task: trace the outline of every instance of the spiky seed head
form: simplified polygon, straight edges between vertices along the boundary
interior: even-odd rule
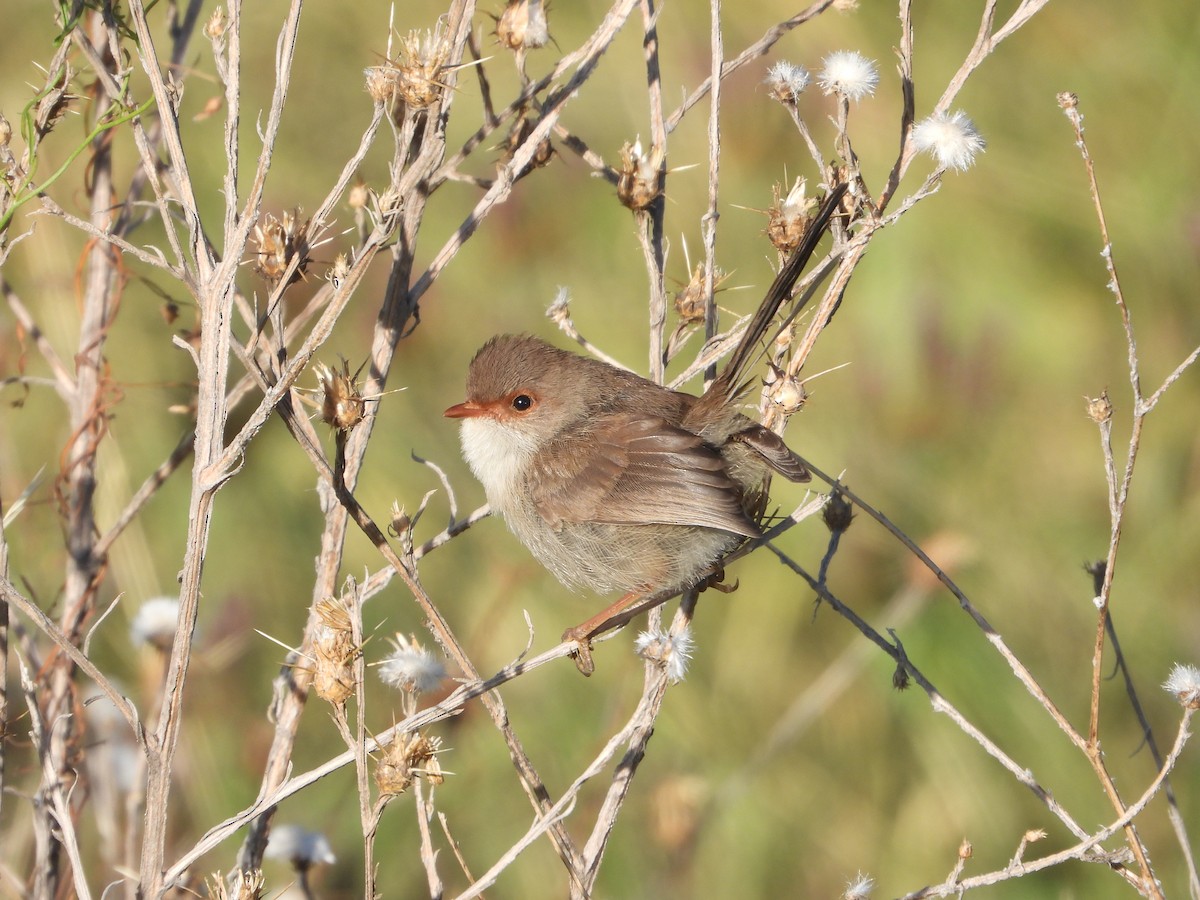
[[[649,153],[644,152],[639,139],[632,144],[626,143],[621,149],[622,166],[619,175],[617,189],[617,195],[622,204],[634,211],[646,209],[660,196],[662,189],[663,165],[665,161],[665,149],[661,147],[652,147]]]

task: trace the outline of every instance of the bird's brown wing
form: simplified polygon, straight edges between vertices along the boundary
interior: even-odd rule
[[[728,474],[720,453],[696,435],[655,416],[634,413],[602,416],[585,433],[554,442],[537,454],[530,480],[537,509],[550,526],[584,522],[637,525],[650,524],[672,524],[711,527],[747,536],[758,536],[760,531],[747,516],[741,504],[741,490]]]

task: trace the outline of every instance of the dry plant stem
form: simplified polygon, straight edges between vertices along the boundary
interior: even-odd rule
[[[810,464],[810,469],[815,475],[838,489],[857,506],[865,511],[904,544],[957,598],[961,607],[984,633],[988,640],[1009,665],[1018,679],[1041,705],[1076,747],[1086,756],[1119,816],[1124,812],[1125,807],[1103,762],[1102,754],[1093,751],[1086,740],[1069,722],[1041,687],[1032,674],[1010,649],[999,634],[975,608],[957,586],[915,543],[884,516],[843,485]],[[1142,869],[1142,878],[1151,896],[1160,896],[1145,854],[1145,848],[1131,823],[1127,828],[1128,842]],[[813,578],[814,585],[824,598],[823,587]]]
[[[452,833],[449,826],[448,821],[444,813],[439,812],[438,817],[442,832],[458,863],[461,870],[469,882],[475,881],[469,866],[463,854],[459,843]],[[482,893],[478,895],[482,898]]]
[[[397,556],[378,527],[370,518],[341,481],[337,479],[333,486],[339,500],[355,522],[396,570],[427,618],[427,626],[443,651],[457,664],[466,677],[474,681],[480,679],[477,671],[446,621],[418,581],[416,572]],[[528,757],[508,720],[507,712],[498,694],[486,693],[481,699],[505,741],[522,785],[535,809],[543,816],[550,805],[549,794]],[[567,831],[556,823],[550,829],[550,836],[560,857],[567,867],[573,882],[579,877],[579,856]]]
[[[427,128],[422,149],[407,170],[403,169],[409,141],[397,142],[393,165],[393,183],[387,190],[380,219],[356,255],[348,277],[335,290],[328,307],[287,366],[279,374],[276,386],[265,392],[263,403],[231,448],[252,437],[329,334],[369,265],[397,227],[412,227],[413,207],[422,211],[424,191],[416,190],[441,157],[444,138],[442,128]],[[414,307],[401,295],[401,285],[406,285],[410,257],[402,257],[394,265],[385,303],[376,329],[368,394],[382,393],[396,344]],[[260,792],[267,793],[285,778],[308,687],[306,678],[295,679],[293,673],[285,668],[278,680],[283,690],[283,701],[274,707],[275,732]],[[313,604],[335,592],[346,532],[346,515],[324,486],[318,492],[326,517],[313,592]],[[337,192],[331,192],[322,208],[327,215],[368,149],[387,110],[382,102],[376,104],[372,121],[351,164],[344,167]],[[239,867],[246,872],[260,867],[270,816],[263,816],[249,832],[239,859]],[[346,450],[345,476],[352,487],[373,426],[374,416],[367,417]],[[456,3],[452,10],[457,60],[466,37],[463,25],[469,21],[470,4]],[[454,94],[452,84],[447,85],[440,108],[425,113],[431,122],[443,122]],[[314,607],[310,612],[302,646],[307,647],[318,621]],[[310,454],[321,475],[319,486],[330,484],[328,465]],[[402,241],[398,248],[412,251],[412,240]],[[407,208],[401,206],[400,198],[413,197]]]
[[[96,532],[94,498],[97,481],[97,453],[107,430],[105,358],[106,337],[116,312],[118,275],[113,264],[113,250],[98,241],[89,246],[81,282],[82,294],[73,391],[66,400],[71,436],[62,455],[62,466],[55,489],[63,516],[67,550],[59,628],[69,642],[78,643],[95,604],[95,594],[106,565],[94,550]],[[39,750],[43,765],[34,818],[62,815],[54,809],[66,786],[77,778],[68,763],[79,740],[79,718],[70,715],[75,703],[75,664],[70,655],[56,651],[45,661],[50,670],[39,674],[42,720],[51,725]],[[90,205],[93,222],[99,226],[107,225],[113,204],[110,136],[103,134],[92,144]],[[51,897],[59,892],[61,875],[60,843],[48,821],[41,826],[49,839],[38,843],[33,890],[34,897]],[[103,110],[118,99],[101,90],[96,107]],[[87,16],[94,27],[100,16]],[[70,822],[59,824],[62,829],[70,828]]]
[[[139,58],[151,84],[163,122],[162,133],[188,231],[201,317],[201,339],[197,357],[199,377],[193,489],[189,509],[189,532],[181,579],[179,622],[167,672],[163,711],[154,734],[147,742],[146,812],[140,866],[140,889],[145,897],[158,897],[163,891],[162,875],[173,758],[181,725],[183,689],[188,667],[215,490],[232,474],[231,468],[217,466],[223,455],[223,432],[228,413],[225,395],[225,383],[229,364],[230,318],[236,270],[251,227],[257,218],[262,192],[276,139],[291,70],[300,3],[293,2],[280,33],[277,61],[277,78],[255,181],[247,199],[242,221],[228,231],[222,261],[218,263],[204,237],[177,121],[142,2],[131,0],[130,17],[138,36]]]
[[[708,208],[701,222],[705,251],[704,274],[704,295],[705,299],[704,322],[704,334],[706,343],[717,334],[717,311],[715,301],[716,257],[719,187],[721,84],[720,74],[724,63],[724,49],[721,28],[721,0],[710,0],[711,45],[711,95],[708,128]],[[705,379],[706,385],[716,377],[716,367],[714,363],[706,370]]]
[[[1114,294],[1126,340],[1128,367],[1133,405],[1132,425],[1123,475],[1118,486],[1111,436],[1111,414],[1099,423],[1102,451],[1107,479],[1110,514],[1110,539],[1103,579],[1098,598],[1098,621],[1093,653],[1091,701],[1087,747],[1094,766],[1101,777],[1118,813],[1123,811],[1122,801],[1107,776],[1099,741],[1100,690],[1103,673],[1103,655],[1113,583],[1127,502],[1145,419],[1155,404],[1146,402],[1141,388],[1137,347],[1130,313],[1118,275],[1094,165],[1089,153],[1076,99],[1072,98],[1062,106],[1072,125],[1085,168],[1102,242],[1109,288]],[[1198,880],[1185,832],[1177,815],[1172,815],[1172,821],[1189,861],[1189,877],[1192,890],[1196,892]],[[1131,832],[1131,843],[1142,865],[1148,889],[1160,896],[1140,843]],[[1169,377],[1152,399],[1156,403],[1166,389],[1197,358],[1198,348]]]
[[[397,258],[373,354],[372,378],[367,387],[369,394],[381,391],[395,343],[403,333],[403,324],[414,311],[418,293],[416,287],[404,293],[412,258],[407,255]],[[431,622],[435,636],[446,651],[469,676],[475,672],[446,624],[407,569],[387,546],[382,534],[355,502],[357,522],[386,555],[414,592]],[[536,807],[548,804],[548,795],[507,721],[507,715],[498,698],[488,697],[484,701],[502,731],[525,787]],[[289,690],[285,716],[281,716],[264,791],[272,780],[277,780],[286,764],[301,704],[299,692]],[[396,196],[408,196],[412,191],[405,184],[415,185],[440,160],[444,139],[440,129],[427,129],[423,148],[409,170],[395,187]],[[323,539],[324,578],[328,581],[336,573],[344,531],[344,518],[335,516]],[[347,455],[347,474],[355,472],[370,433],[371,423],[369,418],[352,436]],[[469,25],[469,4],[457,4],[450,20],[459,22],[455,45],[461,50]],[[570,870],[574,870],[574,851],[565,830],[556,829],[554,836],[561,855]],[[417,221],[414,217],[415,202],[404,208],[404,228],[412,237],[399,244],[410,252],[414,244]],[[535,132],[527,148],[530,156],[539,142]],[[528,160],[522,160],[520,151],[511,163],[522,167]],[[449,85],[442,102],[448,105],[453,94]],[[338,496],[345,502],[350,492],[343,487]],[[262,844],[251,835],[247,842]],[[322,579],[318,579],[318,597]]]
[[[735,58],[723,64],[720,78],[725,78],[750,62],[766,55],[777,42],[790,31],[823,13],[833,5],[834,0],[819,0],[805,10],[767,30],[763,37],[749,46]],[[690,109],[707,96],[713,85],[713,78],[710,76],[695,89],[667,119],[665,125],[667,134],[672,133]]]
[[[993,30],[995,16],[998,0],[987,0],[975,42],[933,109],[935,113],[947,112],[969,77],[999,45],[1023,26],[1046,5],[1049,0],[1022,0],[1009,18],[999,29]],[[887,208],[916,153],[909,139],[913,118],[912,58],[913,53],[911,9],[910,0],[900,0],[901,40],[899,49],[900,69],[904,107],[901,118],[901,144],[898,157],[877,202],[877,209],[880,214]]]
[[[626,730],[628,734],[628,749],[615,770],[591,834],[584,848],[584,860],[586,868],[586,890],[571,893],[573,900],[586,900],[594,889],[601,861],[619,812],[628,794],[633,779],[644,756],[662,706],[669,683],[665,667],[647,660],[645,668],[645,680],[642,696]],[[675,636],[688,627],[693,617],[698,595],[694,590],[685,594],[677,611],[670,631]]]
[[[370,787],[369,757],[366,750],[367,738],[366,722],[365,659],[362,650],[364,642],[362,623],[362,597],[357,585],[350,582],[342,595],[350,616],[352,645],[355,649],[353,672],[355,684],[355,712],[356,732],[352,737],[347,721],[345,703],[334,709],[335,721],[348,747],[354,752],[356,784],[359,800],[360,820],[364,841],[364,896],[370,898],[376,897],[374,850],[378,816],[373,806]],[[342,433],[339,433],[338,461],[339,472],[344,465]]]
[[[19,592],[6,577],[0,577],[0,598],[7,609],[11,607],[23,614],[43,633],[86,675],[93,680],[125,720],[140,745],[144,739],[143,731],[137,710],[129,700],[117,690],[111,681],[57,625],[35,604]]]
[[[1021,766],[964,716],[926,677],[899,648],[886,639],[810,574],[771,544],[771,549],[786,566],[806,581],[825,603],[849,621],[863,634],[903,667],[908,674],[926,693],[935,712],[946,714],[959,728],[994,758],[1020,783],[1029,788],[1055,817],[1059,819],[1076,838],[1084,842],[1088,836],[1086,830],[1054,799],[1053,795],[1036,780],[1029,768]],[[1133,871],[1122,870],[1118,872],[1132,884],[1140,885],[1140,876]]]
[[[568,657],[575,647],[574,643],[561,643],[531,659],[519,658],[486,680],[474,680],[463,684],[440,703],[421,710],[366,742],[366,751],[374,752],[397,738],[459,714],[470,701],[488,694],[509,681],[561,659]],[[197,861],[249,822],[284,800],[297,794],[312,784],[354,762],[354,752],[348,750],[309,771],[291,776],[274,788],[263,790],[253,804],[214,826],[190,849],[179,857],[168,870],[165,881],[172,884]]]
[[[414,811],[417,818],[420,844],[420,857],[426,874],[430,897],[434,900],[440,900],[444,892],[444,886],[437,870],[436,853],[433,847],[429,823],[433,813],[432,796],[434,788],[430,787],[430,797],[426,799],[423,779],[417,778],[414,782]]]
[[[720,785],[707,815],[707,821],[716,821],[727,804],[742,794],[745,786],[761,773],[767,771],[769,763],[830,711],[861,674],[869,658],[870,648],[863,641],[854,641],[846,646],[839,656],[799,693],[777,720],[770,732],[751,756]],[[911,583],[889,601],[877,618],[899,628],[906,626],[928,605],[930,590]]]
[[[3,293],[6,301],[15,318],[30,336],[42,357],[54,374],[54,386],[59,397],[65,402],[76,392],[75,380],[41,328],[37,324],[22,300],[0,274],[0,289]]]
[[[588,78],[639,0],[618,0],[595,33],[577,51],[579,62],[575,73],[565,85],[551,94],[543,104],[539,120],[511,160],[499,171],[493,184],[435,256],[433,260],[409,290],[411,302],[415,304],[494,207],[509,197],[517,175],[528,166],[542,141],[548,137],[564,108],[575,96],[579,88]]]
[[[42,787],[38,795],[45,808],[34,820],[36,859],[52,859],[51,845],[60,845],[67,856],[71,871],[71,880],[76,896],[89,900],[91,896],[84,873],[84,867],[80,857],[70,790],[60,772],[70,767],[66,759],[56,756],[56,752],[67,745],[65,740],[55,738],[53,734],[60,727],[69,728],[70,715],[65,715],[48,723],[43,719],[38,697],[39,689],[23,660],[19,660],[22,687],[29,716],[30,736],[36,747],[42,773]],[[54,872],[36,872],[30,897],[51,899],[50,889],[60,889],[59,880],[62,875],[56,862]]]
[[[460,166],[462,162],[488,138],[498,127],[524,110],[531,100],[545,90],[566,72],[585,64],[589,59],[588,67],[592,69],[596,57],[605,51],[632,11],[637,0],[616,0],[592,36],[577,49],[559,59],[549,74],[524,88],[506,108],[497,115],[493,114],[430,179],[429,186],[431,191]],[[536,146],[545,135],[544,131],[539,138],[532,134],[526,140]],[[564,95],[564,89],[553,92],[557,96]]]
[[[1185,709],[1172,749],[1156,776],[1140,797],[1117,819],[1099,831],[1083,837],[1074,845],[1059,852],[1031,861],[1015,861],[1004,869],[956,882],[927,888],[906,895],[901,900],[920,900],[924,898],[954,895],[961,896],[966,890],[991,885],[1039,871],[1073,860],[1095,861],[1117,867],[1117,863],[1107,854],[1099,850],[1099,845],[1127,827],[1137,815],[1141,813],[1164,785],[1169,774],[1173,770],[1190,735],[1190,721],[1196,710]],[[1143,888],[1135,882],[1134,887]]]
[[[667,315],[667,302],[665,285],[664,215],[665,211],[664,193],[660,194],[648,207],[635,213],[636,232],[643,251],[649,277],[649,377],[656,385],[664,382],[665,351],[663,341]],[[643,28],[643,50],[645,58],[651,139],[651,154],[661,149],[662,167],[657,175],[660,191],[665,192],[667,175],[666,168],[667,134],[663,114],[661,74],[657,17],[653,0],[640,0]]]

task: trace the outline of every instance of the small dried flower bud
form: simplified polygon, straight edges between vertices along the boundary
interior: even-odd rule
[[[1076,109],[1078,105],[1078,95],[1073,92],[1067,91],[1057,94],[1057,101],[1062,109],[1068,111],[1072,111]]]
[[[958,849],[958,855],[959,859],[964,860],[970,859],[973,854],[973,847],[970,841],[964,838]]]
[[[818,79],[824,94],[835,93],[848,99],[857,101],[873,94],[878,84],[879,76],[875,63],[855,51],[838,51],[833,53],[824,60],[824,67]]]
[[[617,186],[617,195],[622,204],[634,211],[646,209],[660,196],[662,189],[663,166],[665,159],[665,150],[661,147],[653,147],[649,154],[645,153],[639,140],[632,144],[626,143],[621,150],[622,165]]]
[[[905,691],[909,686],[909,674],[907,668],[903,663],[898,663],[893,673],[893,688],[898,691]]]
[[[798,378],[771,364],[766,380],[768,400],[784,415],[791,415],[802,409],[808,398],[808,394],[803,384]]]
[[[389,106],[397,99],[397,90],[399,78],[398,71],[394,65],[389,63],[384,65],[369,67],[364,69],[365,89],[375,103],[385,106]]]
[[[773,185],[773,202],[768,211],[768,223],[765,234],[780,253],[790,254],[799,246],[819,205],[817,199],[806,195],[806,180],[798,177],[792,188],[781,201],[781,186]]]
[[[223,6],[218,5],[214,10],[204,26],[204,32],[205,36],[214,41],[221,39],[224,35],[227,25],[227,18]]]
[[[358,652],[353,640],[353,632],[350,613],[344,602],[329,597],[316,603],[316,611],[319,623],[314,630],[312,651],[314,659],[313,688],[318,695],[335,706],[341,706],[355,691],[355,679],[352,663]]]
[[[271,213],[266,214],[260,224],[256,225],[253,238],[257,245],[255,271],[274,288],[282,278],[294,256],[300,259],[288,283],[293,283],[303,278],[310,259],[310,245],[308,231],[311,220],[306,219],[301,225],[299,218],[303,211],[298,209],[287,211],[278,219]]]
[[[916,125],[912,131],[913,146],[919,152],[929,152],[935,159],[940,169],[967,170],[974,162],[975,156],[986,149],[986,142],[963,111],[957,111],[952,114],[936,113]]]
[[[807,70],[802,66],[785,61],[779,61],[771,67],[764,82],[767,86],[769,96],[785,105],[794,105],[797,101],[798,97],[807,87],[810,82],[810,76]]]
[[[1106,389],[1097,398],[1091,398],[1085,397],[1088,416],[1097,424],[1104,424],[1111,420],[1113,412],[1113,408]]]
[[[12,133],[11,123],[0,113],[0,148],[5,148],[10,144]]]
[[[545,6],[542,0],[508,0],[506,8],[497,20],[496,36],[501,44],[514,51],[537,49],[546,45],[549,40],[549,34]]]
[[[1200,668],[1192,665],[1177,664],[1173,668],[1171,674],[1163,685],[1164,690],[1176,696],[1180,703],[1188,709],[1200,709]]]
[[[343,358],[341,372],[319,363],[314,370],[322,396],[321,413],[322,421],[342,432],[347,432],[360,423],[365,415],[365,400],[355,376],[350,375],[347,361]]]
[[[840,490],[835,489],[831,494],[823,509],[823,519],[830,531],[835,533],[844,532],[849,528],[853,518],[853,507]]]
[[[348,259],[345,253],[339,253],[336,257],[327,274],[328,280],[335,289],[339,288],[349,273],[350,267]]]
[[[382,795],[396,795],[406,792],[417,775],[423,775],[431,785],[441,785],[444,781],[444,773],[436,756],[441,748],[441,737],[428,737],[421,733],[399,735],[389,746],[376,766],[376,782]]]

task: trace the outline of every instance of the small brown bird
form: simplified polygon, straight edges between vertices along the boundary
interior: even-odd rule
[[[738,407],[749,387],[746,371],[781,304],[786,301],[846,190],[844,184],[830,192],[797,250],[781,269],[724,370],[700,397],[671,390],[609,364],[558,349],[532,336],[499,335],[486,342],[469,365],[466,400],[444,411],[447,417],[462,419],[461,437],[465,460],[484,486],[491,507],[541,563],[568,587],[586,586],[602,594],[619,589],[625,595],[605,611],[562,635],[580,644],[575,658],[582,672],[591,674],[590,641],[613,618],[651,594],[694,587],[718,572],[721,558],[748,538],[758,537],[770,474],[777,473],[792,481],[808,481],[810,472],[779,436],[742,414]]]

